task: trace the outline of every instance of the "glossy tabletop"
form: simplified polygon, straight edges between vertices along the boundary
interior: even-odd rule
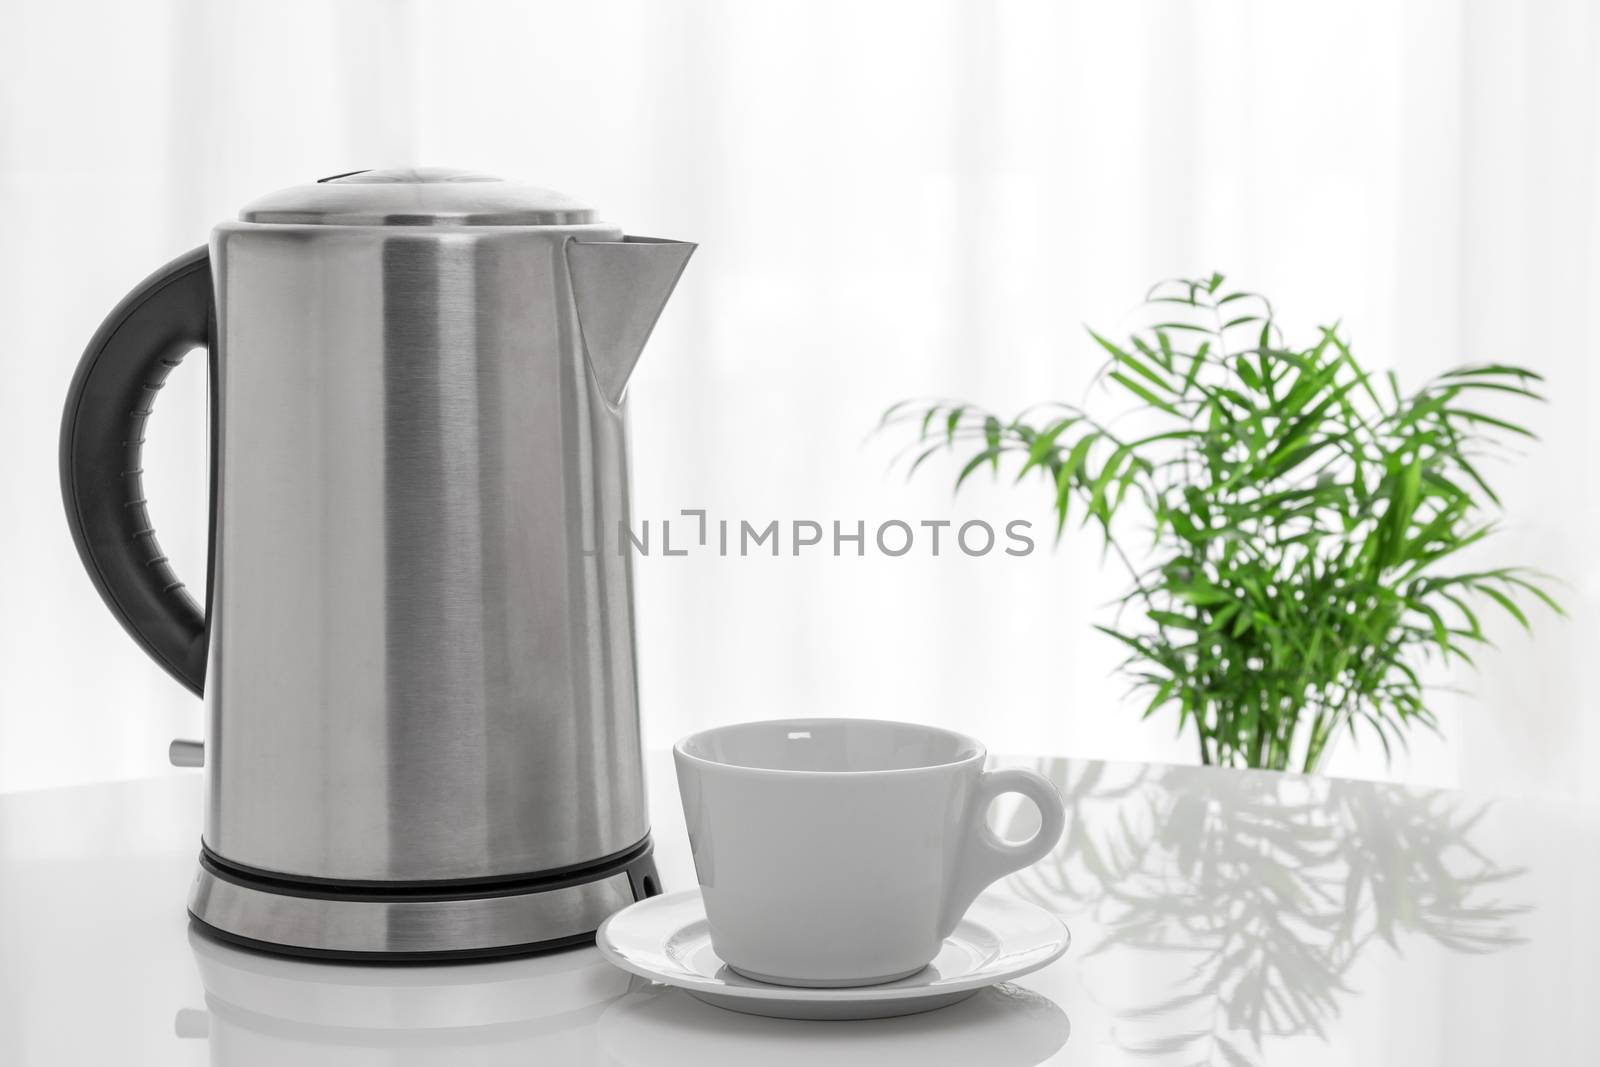
[[[322,1065],[427,1064],[875,1064],[1293,1064],[1574,1064],[1600,1061],[1590,1036],[1600,982],[1600,926],[1593,911],[1600,868],[1600,818],[1590,812],[1377,784],[1207,769],[1023,759],[1058,783],[1069,806],[1068,833],[1055,854],[1005,886],[1064,915],[1074,931],[1073,949],[1050,968],[935,1013],[859,1023],[793,1022],[729,1013],[612,970],[591,947],[518,960],[446,967],[322,965],[250,954],[209,942],[189,931],[183,905],[197,846],[202,803],[198,775],[0,797],[0,1064]],[[662,875],[672,889],[694,884],[668,759],[651,762],[650,788]],[[1025,834],[1029,811],[999,812],[996,818]]]

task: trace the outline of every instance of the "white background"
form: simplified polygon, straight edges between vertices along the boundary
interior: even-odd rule
[[[1471,696],[1441,698],[1444,738],[1422,736],[1390,767],[1371,749],[1340,748],[1330,771],[1597,801],[1596,610],[1597,287],[1600,282],[1600,15],[1586,2],[1488,3],[636,3],[5,0],[0,19],[0,350],[4,363],[0,482],[0,791],[163,772],[167,738],[199,732],[201,708],[123,635],[82,574],[61,514],[55,455],[60,402],[83,343],[123,292],[261,192],[352,169],[416,163],[486,169],[583,196],[632,232],[702,243],[631,386],[637,513],[657,519],[699,506],[716,518],[863,520],[1049,517],[1039,490],[982,484],[952,501],[948,463],[910,483],[886,470],[895,447],[866,438],[882,408],[904,396],[955,395],[1008,413],[1042,399],[1079,400],[1096,360],[1081,325],[1115,330],[1152,280],[1219,271],[1272,297],[1291,328],[1341,319],[1366,362],[1397,367],[1408,383],[1460,361],[1519,360],[1548,374],[1554,403],[1535,414],[1544,440],[1498,471],[1509,510],[1493,556],[1558,573],[1570,618],[1539,617],[1533,640],[1505,626],[1478,671],[1453,677]],[[644,726],[651,745],[713,722],[803,713],[886,715],[961,726],[1003,750],[1189,761],[1193,743],[1123,702],[1114,646],[1091,630],[1122,580],[1087,536],[1026,558],[648,558],[638,568]],[[146,461],[156,523],[181,573],[204,574],[204,370],[192,359],[163,395]]]

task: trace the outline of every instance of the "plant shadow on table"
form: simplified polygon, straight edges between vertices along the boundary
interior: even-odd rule
[[[1489,809],[1447,794],[1379,784],[1253,772],[1218,776],[1198,769],[1088,764],[1054,760],[1038,768],[1059,787],[1068,809],[1067,829],[1056,852],[1011,883],[1018,892],[1056,911],[1089,915],[1103,933],[1082,943],[1087,985],[1096,956],[1139,952],[1140,986],[1159,990],[1145,1002],[1114,1005],[1116,1042],[1130,1053],[1235,1066],[1264,1062],[1271,1039],[1311,1034],[1323,1038],[1354,990],[1348,981],[1359,958],[1378,941],[1397,953],[1408,940],[1423,938],[1460,953],[1489,954],[1519,943],[1513,922],[1529,908],[1499,900],[1499,891],[1523,870],[1499,866],[1470,842],[1474,827]],[[1012,816],[1012,836],[1026,835],[1025,816]]]

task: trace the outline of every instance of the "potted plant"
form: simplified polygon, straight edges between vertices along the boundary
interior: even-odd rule
[[[1468,567],[1461,555],[1491,535],[1499,502],[1480,461],[1510,437],[1533,437],[1527,428],[1493,413],[1485,399],[1538,400],[1539,374],[1502,364],[1460,367],[1405,393],[1393,372],[1376,378],[1359,365],[1337,325],[1321,328],[1306,347],[1290,345],[1262,296],[1225,290],[1222,275],[1158,284],[1146,297],[1147,322],[1121,344],[1089,331],[1109,357],[1098,379],[1134,406],[1119,431],[1075,404],[1037,406],[1008,421],[963,402],[904,402],[885,413],[884,426],[914,429],[912,473],[936,454],[953,450],[965,458],[954,484],[1015,456],[1017,481],[1033,478],[1052,496],[1058,538],[1075,515],[1097,527],[1132,579],[1122,603],[1142,621],[1097,627],[1128,649],[1122,668],[1145,697],[1144,715],[1175,708],[1179,730],[1190,729],[1203,763],[1313,772],[1340,733],[1375,735],[1387,754],[1416,725],[1438,729],[1422,675],[1428,658],[1471,662],[1470,648],[1488,641],[1478,613],[1487,604],[1527,627],[1526,597],[1560,610],[1537,573],[1522,567]],[[1134,550],[1123,519],[1133,505],[1149,519],[1147,550]]]

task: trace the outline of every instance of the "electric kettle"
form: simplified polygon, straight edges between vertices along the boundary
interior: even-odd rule
[[[210,243],[157,270],[113,310],[89,344],[69,389],[60,444],[64,505],[81,558],[101,596],[132,637],[175,678],[206,701],[205,743],[174,741],[173,762],[205,765],[204,833],[189,914],[218,936],[247,946],[300,955],[390,960],[507,954],[585,941],[609,913],[658,889],[651,853],[638,722],[630,558],[600,548],[630,521],[624,391],[639,354],[695,245],[624,235],[579,200],[463,170],[415,169],[347,173],[265,196],[213,230]],[[141,486],[140,447],[155,398],[171,368],[197,347],[209,356],[211,463],[210,553],[204,608],[187,591],[157,544]]]

